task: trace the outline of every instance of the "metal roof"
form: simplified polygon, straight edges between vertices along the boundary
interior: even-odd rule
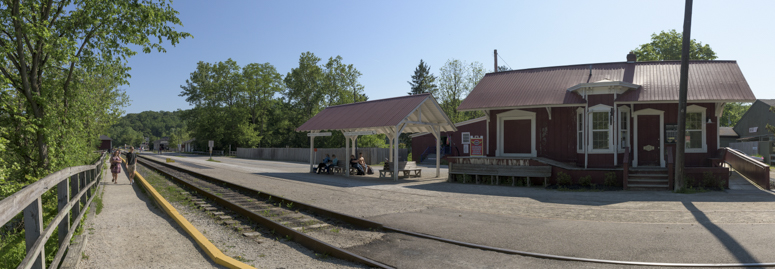
[[[719,136],[726,137],[739,137],[739,135],[734,131],[733,127],[720,127],[719,130]]]
[[[578,94],[566,90],[576,85],[604,80],[617,81],[640,85],[637,89],[629,90],[618,97],[616,101],[621,102],[677,101],[680,70],[680,61],[631,62],[623,62],[588,64],[527,69],[493,73],[488,73],[460,105],[457,110],[476,110],[531,106],[554,106],[584,104],[584,99]],[[690,61],[688,101],[722,101],[753,102],[755,98],[736,61]]]
[[[99,139],[102,140],[111,140],[112,142],[112,139],[106,135],[100,135]]]
[[[445,114],[431,94],[419,94],[393,98],[376,100],[328,107],[320,112],[296,129],[296,131],[318,131],[331,130],[354,131],[365,131],[372,130],[379,134],[395,132],[389,127],[395,127],[402,122],[424,122],[439,125],[442,131],[456,131],[454,125]],[[402,133],[409,133],[430,131],[430,125],[408,123]]]

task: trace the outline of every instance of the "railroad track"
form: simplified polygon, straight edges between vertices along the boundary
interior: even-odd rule
[[[394,267],[367,258],[322,241],[312,235],[320,230],[332,227],[341,227],[379,231],[383,228],[381,224],[363,219],[326,210],[269,193],[261,192],[167,164],[156,160],[140,157],[138,163],[152,170],[169,177],[177,183],[182,185],[194,193],[190,198],[193,203],[199,207],[214,214],[217,219],[242,231],[245,236],[258,236],[258,232],[250,231],[253,227],[242,224],[231,216],[223,212],[216,205],[227,209],[258,224],[265,229],[281,237],[298,243],[316,252],[333,257],[363,264],[371,267],[384,268]]]

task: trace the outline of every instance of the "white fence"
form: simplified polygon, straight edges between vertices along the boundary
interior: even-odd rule
[[[237,148],[236,155],[238,158],[257,159],[300,162],[309,163],[310,153],[310,148]],[[355,154],[362,152],[366,161],[371,165],[380,163],[389,158],[389,148],[358,148]],[[336,155],[337,159],[341,161],[349,159],[350,154],[346,154],[344,148],[318,148],[315,157],[316,163],[324,160],[325,154]],[[408,154],[408,149],[399,149],[399,161],[406,161]]]

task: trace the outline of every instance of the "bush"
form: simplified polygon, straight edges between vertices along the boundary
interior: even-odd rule
[[[579,184],[582,186],[587,187],[591,186],[591,176],[589,175],[588,175],[581,177],[579,180]]]
[[[570,175],[567,174],[563,172],[558,172],[556,177],[557,179],[557,184],[562,186],[566,186],[571,185],[572,182],[571,179]]]
[[[617,186],[619,183],[620,182],[616,176],[615,172],[609,172],[605,174],[604,185],[605,186]]]

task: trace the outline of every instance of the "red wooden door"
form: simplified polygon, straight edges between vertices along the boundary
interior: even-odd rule
[[[531,124],[531,120],[528,119],[524,120],[504,120],[503,125],[503,153],[513,153],[528,154],[532,153]]]
[[[661,145],[660,140],[660,121],[658,115],[639,115],[638,118],[638,133],[637,131],[638,139],[637,143],[638,147],[637,153],[638,155],[638,165],[653,166],[660,166],[660,161],[659,154]]]

